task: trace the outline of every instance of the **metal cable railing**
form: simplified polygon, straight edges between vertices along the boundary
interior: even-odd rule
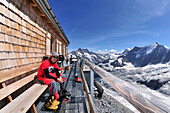
[[[79,58],[86,63],[90,68],[100,76],[101,76],[103,80],[104,80],[113,88],[122,96],[138,109],[140,112],[149,113],[170,113],[170,106],[167,104],[163,102],[156,97],[155,97],[147,92],[142,91],[137,88],[137,86],[135,86],[122,80],[108,72],[104,70],[96,65],[95,65],[87,60],[81,57]]]

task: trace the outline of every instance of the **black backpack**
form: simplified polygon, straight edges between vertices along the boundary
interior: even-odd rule
[[[59,55],[59,61],[63,62],[65,59],[64,55]]]

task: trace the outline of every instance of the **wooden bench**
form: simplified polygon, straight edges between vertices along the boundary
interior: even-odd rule
[[[12,70],[12,71],[0,74],[0,83],[1,87],[0,92],[0,101],[1,101],[6,98],[9,100],[9,103],[0,110],[0,113],[24,113],[28,111],[31,107],[31,112],[37,113],[36,108],[34,103],[39,97],[46,89],[49,86],[45,85],[42,85],[38,83],[36,83],[34,79],[37,74],[37,71],[40,65],[41,64],[35,64],[22,68],[17,68],[16,70]],[[30,85],[28,89],[26,88],[26,90],[14,99],[13,98],[11,95],[14,93],[15,93],[22,88],[26,87],[27,86],[25,85]],[[11,79],[14,80],[18,77],[22,78],[7,85]]]

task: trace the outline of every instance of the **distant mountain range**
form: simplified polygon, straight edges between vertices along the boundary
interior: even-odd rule
[[[109,59],[113,59],[118,57],[117,56],[114,52],[114,54],[107,54],[109,53],[105,54],[101,54],[101,52],[99,53],[91,52],[87,49],[83,49],[79,48],[78,50],[70,52],[69,55],[70,57],[72,54],[73,57],[82,56],[84,58],[85,58],[90,61],[96,64],[101,63],[99,62],[104,62]]]
[[[96,64],[103,63],[103,64],[108,63],[110,63],[111,66],[117,67],[121,67],[125,66],[128,62],[135,66],[136,67],[142,67],[151,64],[166,63],[170,61],[170,49],[167,47],[163,45],[161,45],[156,42],[154,44],[142,47],[136,47],[136,46],[132,49],[129,48],[124,50],[122,53],[118,53],[118,52],[113,50],[109,51],[105,50],[103,51],[99,50],[98,52],[99,53],[91,52],[87,49],[83,49],[79,48],[78,50],[72,52],[68,54],[70,55],[75,55],[75,56],[79,55],[83,57]]]
[[[71,55],[75,57],[78,56],[82,56],[82,57],[87,59],[93,63],[97,65],[116,76],[126,81],[133,82],[137,84],[143,84],[148,87],[155,90],[167,95],[170,95],[170,50],[167,46],[161,45],[156,42],[154,44],[142,47],[135,47],[131,49],[130,48],[126,49],[120,53],[114,50],[109,51],[105,50],[103,51],[101,50],[97,52],[91,52],[88,50],[79,48],[78,50],[70,52],[69,57]],[[107,86],[104,81],[102,79],[98,80],[106,86]],[[98,77],[97,75],[94,77]]]

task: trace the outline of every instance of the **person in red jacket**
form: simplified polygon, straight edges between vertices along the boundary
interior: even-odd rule
[[[59,68],[59,65],[58,67],[57,62],[59,55],[58,53],[54,52],[50,58],[44,61],[43,61],[38,70],[38,75],[37,73],[38,79],[41,82],[39,83],[43,83],[47,85],[48,85],[51,92],[51,95],[54,95],[55,99],[50,103],[46,104],[45,105],[46,108],[54,110],[57,109],[60,102],[58,101],[59,97],[59,93],[58,91],[63,88],[63,85],[65,81],[65,77],[64,79],[59,72],[59,70],[63,70],[63,68]],[[66,96],[71,95],[67,93],[67,94],[64,95]]]

